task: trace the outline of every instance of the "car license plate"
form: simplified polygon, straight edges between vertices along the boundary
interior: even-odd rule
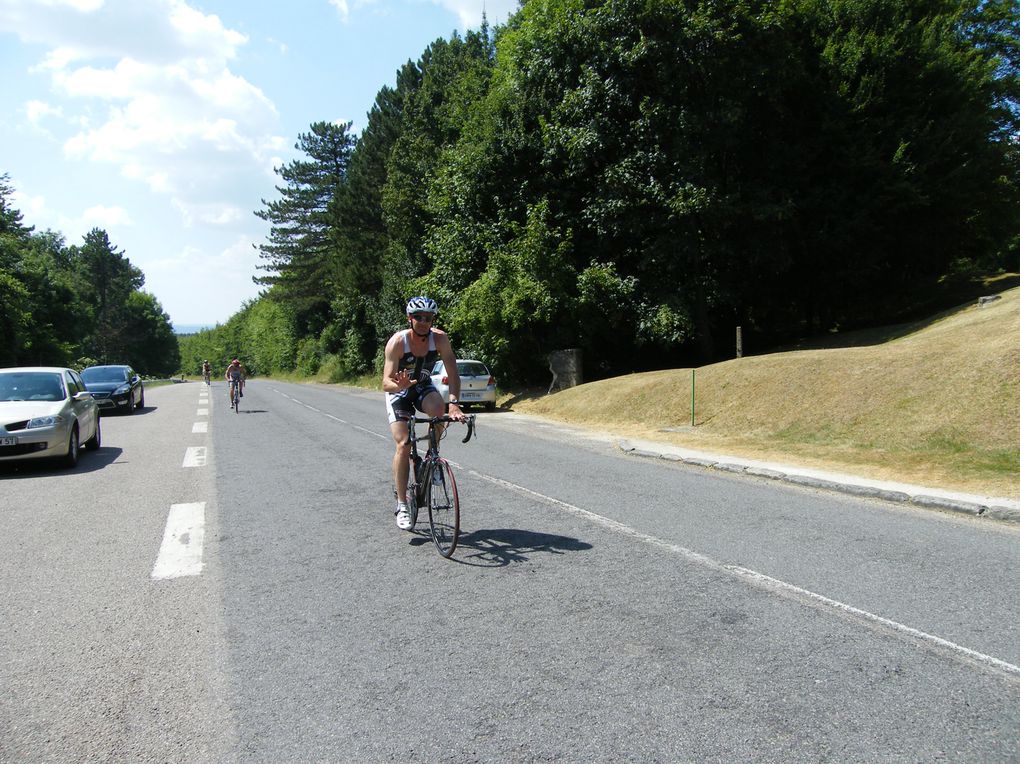
[[[0,446],[14,446],[18,444],[18,438],[14,436],[2,436],[0,439]]]
[[[475,392],[464,392],[461,397],[466,400],[467,399],[476,399],[481,395]]]

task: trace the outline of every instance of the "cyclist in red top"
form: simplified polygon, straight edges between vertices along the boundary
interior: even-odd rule
[[[228,399],[230,399],[231,393],[231,388],[233,384],[239,384],[239,397],[243,397],[244,384],[247,374],[245,367],[236,357],[228,366],[225,373],[225,378],[228,382]]]

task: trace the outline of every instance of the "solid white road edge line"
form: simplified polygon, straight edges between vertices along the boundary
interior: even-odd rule
[[[161,546],[150,577],[157,580],[197,575],[201,572],[203,565],[202,559],[205,528],[205,502],[171,504]]]
[[[771,577],[739,566],[723,563],[705,555],[642,532],[629,526],[505,480],[467,469],[469,474],[517,493],[532,497],[586,519],[613,531],[679,555],[697,564],[737,577],[746,582],[769,591],[847,614],[869,625],[879,626],[896,634],[907,636],[1014,678],[1020,678],[1020,667],[997,658],[979,652],[942,638]]]

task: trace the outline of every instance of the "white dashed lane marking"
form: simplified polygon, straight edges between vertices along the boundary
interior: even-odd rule
[[[195,422],[193,425],[192,433],[204,433],[208,432],[208,422]]]
[[[207,447],[187,447],[182,466],[186,468],[191,467],[196,467],[205,466],[207,462]]]
[[[166,579],[197,575],[201,572],[203,565],[202,558],[204,539],[205,502],[175,504],[171,506],[162,542],[156,562],[151,574],[152,579]]]

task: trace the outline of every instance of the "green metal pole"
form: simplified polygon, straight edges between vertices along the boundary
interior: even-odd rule
[[[695,427],[695,369],[692,367],[691,380],[691,426]]]

